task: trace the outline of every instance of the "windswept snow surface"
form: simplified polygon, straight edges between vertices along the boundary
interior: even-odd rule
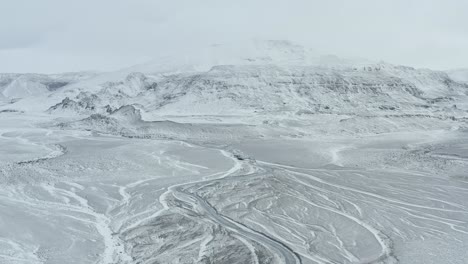
[[[264,43],[261,54],[248,54],[237,60],[224,58],[185,67],[175,60],[169,65],[153,62],[112,73],[73,73],[53,76],[4,74],[0,76],[0,264],[61,263],[125,264],[138,263],[295,263],[465,263],[468,258],[468,84],[443,72],[368,62],[362,63],[330,57],[312,60],[305,49],[287,42]]]

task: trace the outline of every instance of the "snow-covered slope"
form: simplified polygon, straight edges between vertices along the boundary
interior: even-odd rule
[[[98,73],[88,72],[80,72],[78,73],[50,74],[51,75],[41,74],[24,74],[4,73],[0,73],[0,96],[10,99],[21,98],[40,95],[51,91],[55,91],[70,84],[95,76]]]
[[[359,60],[341,59],[335,56],[318,56],[311,51],[286,41],[266,41],[243,46],[216,45],[191,57],[175,56],[128,68],[113,73],[45,76],[25,75],[4,78],[3,94],[9,98],[23,98],[1,108],[22,111],[44,112],[55,115],[88,116],[94,114],[107,115],[124,106],[130,105],[140,110],[144,120],[159,120],[161,116],[213,115],[248,116],[254,114],[271,115],[291,115],[332,114],[357,116],[405,116],[420,115],[445,119],[450,118],[464,119],[467,115],[468,84],[456,81],[444,72]]]
[[[451,78],[456,81],[461,82],[468,83],[468,69],[458,69],[456,70],[452,70],[447,72],[450,77]]]
[[[465,97],[468,92],[468,85],[453,81],[443,72],[420,70],[386,64],[374,64],[369,66],[340,67],[334,68],[314,66],[238,65],[226,65],[216,66],[207,71],[174,74],[159,76],[148,76],[141,73],[131,73],[120,82],[104,82],[95,92],[83,91],[74,96],[64,95],[60,99],[70,98],[51,107],[47,112],[58,113],[66,109],[72,109],[78,113],[89,112],[101,113],[130,104],[137,105],[142,111],[162,115],[205,115],[216,114],[233,115],[260,112],[265,113],[290,112],[305,113],[368,114],[377,111],[387,113],[406,111],[413,113],[426,113],[449,106],[458,98]],[[69,105],[74,101],[73,108]]]

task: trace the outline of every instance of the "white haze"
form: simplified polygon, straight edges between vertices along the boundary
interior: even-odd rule
[[[468,18],[465,14],[468,9],[468,2],[455,0],[375,1],[370,0],[348,1],[271,1],[216,1],[212,0],[198,1],[151,1],[147,0],[131,1],[101,1],[17,0],[0,2],[0,33],[0,72],[60,72],[84,70],[113,70],[163,56],[169,51],[180,51],[182,55],[213,44],[238,43],[253,39],[287,39],[313,49],[320,54],[334,54],[346,57],[360,57],[400,64],[437,69],[459,68],[468,67]]]

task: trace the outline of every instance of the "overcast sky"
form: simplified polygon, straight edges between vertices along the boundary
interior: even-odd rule
[[[287,39],[313,49],[321,53],[349,57],[363,57],[376,60],[384,60],[392,63],[437,69],[468,68],[468,1],[464,0],[295,0],[276,1],[272,0],[170,0],[166,1],[152,0],[83,0],[76,1],[54,0],[0,0],[0,72],[59,72],[85,70],[112,70],[144,62],[170,51],[207,46],[211,44],[252,39]]]

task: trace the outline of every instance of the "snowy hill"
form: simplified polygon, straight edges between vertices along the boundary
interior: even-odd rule
[[[86,72],[80,72],[78,73],[50,74],[51,75],[41,74],[24,74],[4,73],[0,73],[0,97],[11,99],[28,97],[40,95],[48,92],[55,91],[70,84],[95,76],[98,73]]]
[[[266,41],[238,47],[229,46],[215,46],[194,56],[188,62],[182,55],[128,68],[116,72],[97,74],[31,75],[2,75],[2,94],[8,98],[22,98],[0,108],[21,111],[44,112],[54,115],[86,117],[93,114],[108,115],[125,106],[132,106],[140,111],[144,120],[160,120],[167,116],[207,116],[211,115],[240,116],[265,115],[271,117],[285,115],[300,117],[322,114],[358,116],[367,118],[371,116],[426,116],[439,119],[452,119],[463,120],[468,116],[467,111],[468,84],[455,80],[448,74],[444,72],[359,60],[341,59],[335,56],[318,56],[311,51],[286,41]]]
[[[451,78],[456,81],[461,82],[468,83],[468,69],[458,69],[456,70],[452,70],[447,72],[450,77]]]
[[[204,72],[174,74],[155,77],[133,72],[120,82],[108,82],[101,84],[96,92],[81,92],[71,99],[76,102],[76,106],[70,107],[70,100],[58,103],[47,111],[58,114],[61,110],[73,108],[78,113],[91,110],[97,113],[105,113],[110,106],[113,110],[124,105],[135,104],[145,112],[169,115],[181,115],[240,114],[262,112],[336,113],[336,114],[403,111],[422,113],[448,106],[458,98],[466,96],[468,92],[467,85],[453,81],[445,73],[426,70],[421,70],[384,64],[376,64],[363,67],[333,68],[313,66],[235,65],[216,66]]]

